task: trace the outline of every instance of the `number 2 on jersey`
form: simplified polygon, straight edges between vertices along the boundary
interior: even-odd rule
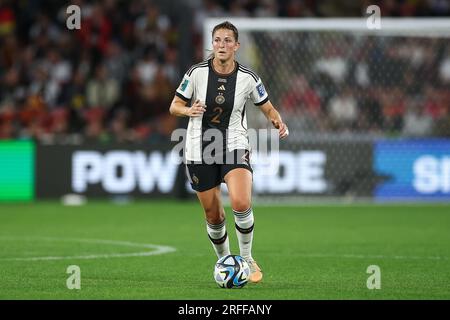
[[[221,107],[217,107],[213,109],[213,112],[217,112],[217,113],[211,120],[211,122],[215,123],[220,124],[220,122],[219,118],[222,113],[223,113],[223,109]]]

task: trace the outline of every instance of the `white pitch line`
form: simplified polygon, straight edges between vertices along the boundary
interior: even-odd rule
[[[417,256],[407,256],[397,255],[393,256],[379,255],[368,255],[346,254],[340,254],[342,255],[333,254],[309,253],[303,253],[305,254],[299,253],[301,254],[293,254],[298,256],[316,258],[341,258],[364,259],[387,259],[410,260],[449,260],[449,257],[441,256],[427,256],[423,257]]]
[[[34,241],[39,240],[55,242],[76,242],[113,245],[152,249],[152,251],[147,251],[127,253],[96,254],[68,256],[54,256],[30,257],[0,258],[1,261],[43,261],[56,260],[79,259],[91,259],[108,258],[131,257],[140,257],[156,255],[168,253],[176,251],[174,247],[160,245],[137,243],[125,241],[106,240],[98,239],[68,238],[42,237],[27,237],[23,238],[19,237],[15,237],[1,236],[0,240],[17,240]]]
[[[156,255],[168,253],[176,251],[174,247],[151,244],[147,244],[124,241],[107,240],[97,239],[73,238],[38,237],[16,237],[0,236],[0,240],[23,240],[28,241],[37,240],[67,242],[78,242],[124,246],[133,247],[139,247],[153,249],[152,251],[116,254],[94,254],[88,255],[66,256],[29,257],[17,258],[0,258],[0,261],[36,261],[74,259],[92,259],[105,258],[128,257],[138,257]],[[382,255],[341,254],[307,253],[295,253],[294,255],[308,258],[339,258],[362,259],[385,259],[408,260],[450,260],[450,258],[445,256],[412,256],[396,255],[392,256]]]

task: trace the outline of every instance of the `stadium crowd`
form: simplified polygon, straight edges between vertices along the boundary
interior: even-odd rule
[[[301,49],[301,59],[297,59],[295,65],[290,64],[286,66],[276,58],[277,52],[267,53],[263,63],[270,70],[280,70],[276,72],[271,71],[261,74],[263,78],[271,79],[272,91],[288,119],[295,119],[290,124],[296,131],[320,133],[350,133],[375,135],[415,137],[428,136],[450,136],[450,46],[446,38],[410,37],[401,36],[387,37],[379,37],[367,36],[362,38],[355,35],[342,33],[333,35],[331,40],[325,31],[302,34],[287,34],[282,40],[266,37],[261,43],[284,53],[286,61],[293,61]],[[286,74],[292,75],[286,80]]]
[[[31,138],[44,143],[59,142],[136,142],[157,143],[167,140],[171,133],[179,124],[167,111],[183,73],[189,65],[202,60],[204,55],[202,44],[202,23],[205,17],[234,16],[263,17],[301,17],[362,16],[368,4],[379,4],[383,16],[450,16],[450,4],[446,1],[435,0],[399,1],[363,1],[356,5],[354,1],[339,1],[339,7],[332,1],[290,0],[237,0],[231,1],[195,0],[183,5],[183,1],[117,0],[93,1],[84,0],[68,1],[26,1],[0,0],[0,139]],[[315,61],[316,74],[297,73],[285,81],[291,84],[273,100],[282,113],[298,115],[297,119],[312,119],[309,129],[323,131],[387,131],[399,134],[416,136],[439,135],[449,136],[450,110],[450,45],[434,41],[432,47],[408,43],[418,50],[415,67],[399,69],[405,58],[405,40],[394,46],[386,46],[379,55],[382,62],[391,67],[389,77],[373,78],[380,85],[367,87],[367,77],[372,74],[366,59],[367,52],[354,50],[357,54],[351,57],[335,52],[326,52]],[[66,9],[71,3],[81,7],[81,30],[69,30],[66,26]],[[341,63],[356,67],[347,72],[345,78],[338,72]],[[425,79],[416,79],[419,71],[429,79],[429,85],[423,85]],[[187,19],[188,29],[179,21]],[[366,95],[356,94],[362,87]],[[321,76],[320,86],[316,83]]]

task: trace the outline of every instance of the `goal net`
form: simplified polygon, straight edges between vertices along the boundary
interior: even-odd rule
[[[290,137],[281,143],[280,171],[271,179],[255,177],[255,194],[285,196],[319,196],[357,198],[378,198],[383,187],[393,183],[403,190],[394,196],[399,199],[430,197],[415,190],[414,159],[409,160],[411,168],[408,178],[395,176],[395,163],[402,165],[395,157],[402,157],[402,153],[390,153],[392,164],[385,165],[389,160],[379,155],[387,147],[383,143],[405,142],[401,146],[407,150],[416,150],[417,146],[411,143],[433,139],[433,143],[445,143],[450,135],[450,21],[443,19],[381,19],[381,29],[367,29],[366,18],[347,19],[210,18],[206,20],[204,26],[205,57],[211,50],[211,31],[216,24],[228,20],[238,27],[240,47],[237,58],[239,62],[251,68],[261,77],[272,102],[290,128]],[[255,106],[246,107],[249,128],[269,128],[270,124]],[[448,198],[445,182],[434,196]],[[447,180],[446,173],[441,170],[437,179]],[[436,157],[439,162],[444,155],[439,153]]]

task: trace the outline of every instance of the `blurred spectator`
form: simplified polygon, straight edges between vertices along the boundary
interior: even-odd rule
[[[175,47],[170,46],[166,49],[165,54],[165,58],[164,56],[165,63],[162,67],[164,71],[164,73],[167,77],[172,85],[176,88],[179,83],[180,79],[180,74],[179,69],[177,63],[178,55],[177,51]]]
[[[307,115],[312,116],[318,116],[321,112],[321,104],[320,99],[316,92],[309,85],[306,79],[303,75],[297,75],[299,76],[294,76],[291,80],[289,91],[287,91],[281,99],[281,104],[283,111],[287,114],[291,114],[297,113],[301,116]]]
[[[446,51],[445,56],[442,60],[439,66],[439,76],[442,83],[449,87],[450,87],[450,46],[448,46]]]
[[[72,132],[80,132],[83,125],[83,118],[82,114],[84,110],[87,106],[87,101],[85,89],[85,85],[87,78],[86,74],[83,72],[80,66],[75,72],[72,79],[70,83],[66,88],[65,93],[65,104],[68,108],[69,126]]]
[[[37,16],[36,22],[32,25],[31,25],[29,33],[30,39],[34,41],[38,41],[44,37],[50,41],[57,42],[58,39],[61,32],[57,26],[50,18],[47,14],[43,12],[39,12]]]
[[[427,86],[425,90],[425,101],[424,110],[426,114],[430,116],[435,120],[443,117],[447,115],[448,109],[448,103],[450,102],[447,98],[448,90],[440,90],[431,86]]]
[[[359,112],[358,123],[358,127],[363,131],[376,133],[380,133],[383,128],[383,116],[380,103],[378,99],[377,100],[376,90],[369,88],[367,88],[364,95],[361,95],[358,101],[358,108]]]
[[[445,16],[449,14],[450,12],[450,3],[446,0],[428,0],[429,10],[432,16]]]
[[[432,117],[426,114],[420,99],[415,98],[411,98],[408,102],[407,110],[404,116],[402,134],[407,137],[420,137],[427,136],[432,134],[433,125],[433,121]]]
[[[336,83],[342,83],[346,79],[348,72],[348,60],[344,56],[341,47],[342,44],[337,44],[335,40],[331,40],[331,41],[327,43],[327,47],[325,48],[325,52],[323,56],[317,59],[315,65],[316,71],[324,73],[331,77]]]
[[[99,3],[92,4],[84,3],[83,8],[86,13],[81,22],[83,27],[79,30],[78,35],[81,44],[84,48],[89,49],[93,59],[93,64],[96,65],[100,62],[102,58],[106,53],[110,39],[111,41],[112,31],[112,25],[110,19],[104,13],[104,7]]]
[[[115,113],[111,121],[109,130],[110,132],[110,136],[112,137],[112,141],[116,143],[128,143],[133,141],[133,136],[129,129],[129,112],[124,109],[118,109]]]
[[[53,142],[64,142],[66,137],[70,132],[69,113],[67,109],[63,108],[59,108],[54,110],[50,114],[50,130],[49,134]]]
[[[24,94],[24,88],[21,84],[21,76],[18,69],[15,66],[6,70],[3,77],[0,82],[0,95],[1,99],[8,101],[17,101],[22,98],[23,98]]]
[[[0,56],[0,68],[8,68],[12,67],[15,63],[17,58],[20,57],[20,49],[19,44],[16,37],[15,38],[13,34],[8,34],[1,39]]]
[[[88,82],[86,89],[86,96],[88,105],[92,107],[98,107],[108,109],[110,109],[118,100],[120,92],[119,89],[119,85],[116,79],[108,76],[108,72],[104,64],[101,64],[96,67],[95,73],[95,77]]]
[[[169,30],[171,23],[168,17],[160,12],[157,6],[151,3],[148,3],[143,14],[137,18],[135,23],[135,27],[137,38],[141,46],[148,48],[150,47],[155,50],[154,54],[164,51],[167,45],[166,41],[166,37],[165,33]]]
[[[108,76],[114,79],[119,83],[123,83],[126,77],[128,68],[129,68],[131,58],[124,51],[120,45],[120,44],[115,41],[108,42],[108,45],[105,54],[104,64],[106,68]]]
[[[249,12],[245,9],[243,3],[245,1],[239,0],[232,0],[228,2],[228,14],[234,17],[244,17],[249,16]]]
[[[0,106],[0,139],[11,139],[16,138],[16,117],[17,117],[15,109],[12,103],[5,100]]]
[[[286,5],[285,8],[285,13],[286,17],[304,17],[311,16],[313,15],[309,8],[305,5],[305,1],[303,0],[288,0]]]
[[[137,69],[139,76],[141,82],[146,85],[153,82],[155,77],[156,72],[158,67],[158,63],[156,57],[156,52],[154,47],[148,47],[145,51],[143,58],[137,64]]]
[[[382,66],[383,70],[380,72],[380,82],[378,83],[386,88],[393,86],[402,86],[404,83],[404,72],[407,68],[406,62],[406,58],[401,55],[400,46],[388,44],[384,50],[384,54],[382,55],[382,59],[379,66]]]
[[[199,35],[203,33],[203,22],[205,18],[210,17],[223,17],[227,15],[225,11],[216,1],[210,0],[202,0],[202,4],[198,6],[194,9],[194,19],[193,23],[195,32]]]
[[[406,107],[405,102],[405,97],[404,93],[400,87],[395,87],[391,88],[387,88],[383,90],[379,90],[381,107],[382,112],[384,120],[384,129],[390,132],[399,132],[403,125],[403,115],[405,111]]]
[[[28,96],[22,108],[18,113],[21,130],[19,134],[21,138],[29,138],[38,139],[49,131],[47,119],[48,119],[47,106],[41,95],[37,93],[33,93]]]
[[[355,98],[351,88],[345,85],[338,95],[332,98],[329,102],[328,107],[328,111],[332,126],[336,130],[351,131],[355,126],[358,117],[358,113],[357,102]]]
[[[99,143],[109,142],[110,138],[106,129],[105,130],[104,122],[106,113],[104,109],[99,107],[97,107],[88,109],[83,112],[83,116],[86,123],[84,130],[85,141],[89,143],[94,143],[101,142]]]
[[[14,31],[16,25],[16,21],[15,14],[12,8],[6,1],[1,1],[0,4],[0,36],[2,36],[10,34]]]
[[[260,6],[255,9],[255,17],[276,17],[278,14],[279,10],[279,6],[276,0],[262,0]]]

